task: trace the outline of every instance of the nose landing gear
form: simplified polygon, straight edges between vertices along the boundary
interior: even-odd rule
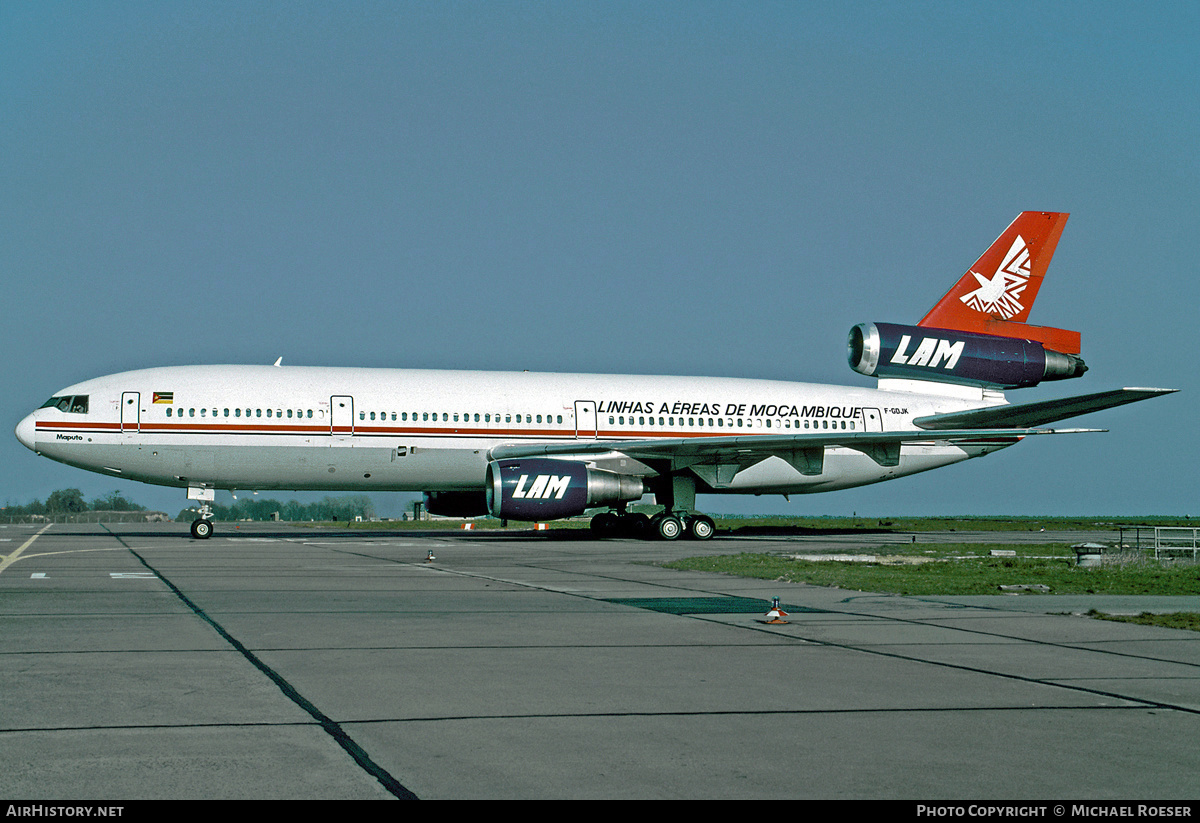
[[[213,512],[210,504],[214,498],[214,490],[208,487],[198,486],[188,486],[188,499],[201,501],[198,513],[198,518],[192,522],[190,529],[193,539],[203,540],[211,537],[213,530]]]

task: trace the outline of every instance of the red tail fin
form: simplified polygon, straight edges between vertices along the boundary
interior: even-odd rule
[[[1055,351],[1078,355],[1081,349],[1080,333],[1059,329],[1026,325],[1026,321],[1068,217],[1066,213],[1022,212],[948,293],[938,302],[920,322],[919,326],[972,332],[1037,341]]]

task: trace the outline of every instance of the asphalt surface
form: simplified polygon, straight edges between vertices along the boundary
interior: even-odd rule
[[[612,540],[548,533],[318,531],[272,524],[221,524],[211,541],[190,540],[186,525],[0,526],[0,798],[68,800],[204,799],[589,798],[1196,799],[1200,787],[1200,634],[1087,619],[1071,611],[1200,610],[1200,598],[1114,598],[1099,596],[901,597],[661,569],[652,562],[689,555],[743,551],[831,551],[880,545],[879,535],[717,538],[707,543]],[[773,596],[790,612],[784,625],[763,622]],[[1095,540],[1097,535],[1039,535],[1037,540]],[[1026,535],[976,536],[994,543]]]

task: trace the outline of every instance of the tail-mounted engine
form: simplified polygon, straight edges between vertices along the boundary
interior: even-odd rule
[[[848,343],[848,360],[853,369],[868,376],[933,381],[1003,389],[1032,387],[1044,380],[1068,379],[1081,376],[1088,368],[1078,355],[1061,353],[1044,347],[1042,343],[1029,340],[942,329],[881,323],[866,323],[855,326],[850,332]]]
[[[640,477],[589,468],[585,463],[541,458],[492,461],[487,467],[486,486],[488,507],[492,515],[500,518],[527,521],[550,520],[575,516],[583,513],[588,508],[613,505],[637,500],[643,495],[644,487]]]

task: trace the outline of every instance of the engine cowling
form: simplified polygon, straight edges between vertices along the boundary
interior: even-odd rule
[[[497,518],[526,521],[554,520],[579,515],[589,508],[637,500],[644,494],[643,478],[591,468],[582,462],[539,458],[494,461],[488,464],[486,479],[488,510]]]
[[[848,360],[854,370],[869,376],[932,381],[1005,389],[1032,387],[1045,380],[1068,379],[1081,376],[1088,369],[1081,357],[1048,349],[1037,341],[933,328],[881,323],[862,323],[851,329],[848,341]]]

